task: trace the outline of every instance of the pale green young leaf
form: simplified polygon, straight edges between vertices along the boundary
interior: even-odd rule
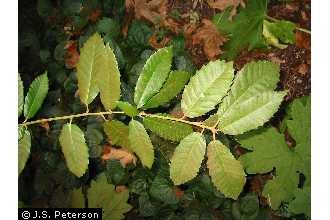
[[[200,116],[213,109],[221,100],[226,94],[231,85],[232,81],[234,75],[233,62],[227,62],[218,60],[216,61],[212,61],[202,67],[190,80],[188,84],[185,88],[183,94],[181,104],[182,109],[185,115],[191,118]]]
[[[30,154],[31,144],[31,137],[30,133],[27,128],[23,127],[20,126],[18,129],[19,134],[18,147],[18,173],[20,174],[24,168],[26,163],[28,159]]]
[[[266,38],[265,33],[265,32],[274,39],[278,43],[279,41],[286,44],[294,44],[295,42],[295,33],[294,33],[296,26],[294,23],[288,21],[282,20],[274,22],[270,22],[266,20],[264,20],[263,27],[263,33]],[[285,47],[288,45],[284,45]]]
[[[302,214],[302,213],[311,218],[311,187],[304,187],[301,189],[297,189],[295,193],[295,199],[289,203],[289,205],[288,210],[294,214]]]
[[[151,168],[154,161],[154,151],[153,146],[147,132],[141,123],[135,120],[131,120],[129,124],[129,137],[128,135],[129,143],[129,148],[135,153],[136,153],[140,160],[143,165],[149,168]]]
[[[118,101],[120,97],[120,74],[117,63],[116,58],[112,50],[108,44],[104,49],[103,56],[105,56],[104,63],[101,63],[101,58],[94,63],[97,65],[102,65],[104,68],[98,68],[95,74],[97,79],[97,85],[100,91],[100,98],[103,105],[106,110],[112,109],[116,107],[116,101]]]
[[[148,129],[165,139],[177,142],[181,141],[184,138],[188,135],[193,132],[193,130],[191,126],[180,122],[172,121],[164,119],[152,117],[145,117],[143,121],[143,123],[147,129]]]
[[[171,160],[170,169],[170,177],[176,186],[184,183],[192,179],[196,176],[198,172],[205,154],[206,147],[206,143],[204,137],[201,133],[195,132],[184,138],[176,148]]]
[[[84,196],[82,192],[82,188],[77,188],[79,189],[73,189],[71,192],[71,208],[85,208],[85,200]]]
[[[102,208],[103,213],[102,214],[102,218],[105,220],[120,220],[125,218],[124,214],[130,210],[133,207],[127,203],[129,196],[129,191],[125,190],[121,192],[116,192],[114,185],[108,184],[107,179],[104,173],[103,173],[98,176],[96,180],[93,180],[87,194],[88,200],[88,208]]]
[[[171,71],[168,78],[159,92],[149,100],[147,102],[143,107],[144,108],[154,108],[165,104],[172,100],[173,98],[179,94],[184,87],[185,85],[188,81],[190,77],[190,73],[183,71]]]
[[[34,117],[37,112],[40,108],[43,102],[47,95],[49,87],[48,82],[47,72],[45,72],[45,73],[39,76],[32,82],[30,86],[24,102],[24,117],[27,119]]]
[[[166,47],[159,50],[149,57],[144,66],[141,72],[136,85],[135,90],[134,97],[134,101],[138,108],[140,108],[152,97],[159,92],[167,78],[169,74],[170,69],[173,55],[172,47]]]
[[[239,161],[235,159],[235,158],[227,147],[217,140],[210,142],[207,148],[207,158],[208,156],[207,164],[209,171],[210,176],[213,183],[219,191],[223,193],[227,197],[237,199],[243,188],[246,181],[244,172],[243,167]]]
[[[251,106],[258,103],[261,104],[261,101],[266,101],[266,97],[271,98],[272,95],[278,98],[275,100],[270,100],[273,108],[277,110],[276,101],[284,94],[280,93],[271,93],[276,87],[279,77],[279,66],[269,61],[259,61],[257,62],[252,62],[245,65],[237,74],[234,80],[234,82],[228,95],[223,100],[219,107],[217,114],[220,121],[219,125],[223,128],[230,123],[232,123],[234,118],[250,113],[247,109],[242,108],[248,105],[250,111],[258,106]],[[255,123],[250,125],[246,124],[244,129],[252,129],[263,124],[264,122],[258,115],[259,120]],[[227,134],[239,134],[247,131],[242,129],[237,131],[229,130],[226,132],[233,132]],[[263,119],[269,120],[264,115]],[[269,115],[272,111],[268,111]]]
[[[23,110],[24,104],[24,90],[23,83],[21,79],[20,74],[18,74],[18,116],[19,118]]]
[[[219,123],[218,127],[223,133],[233,135],[241,134],[247,131],[254,129],[262,125],[269,120],[278,109],[283,99],[287,92],[275,92],[267,91],[269,92],[264,92],[249,99],[244,102],[237,104],[224,115],[220,115],[219,119]]]
[[[85,141],[84,134],[77,125],[68,123],[63,126],[60,134],[59,139],[66,162],[67,165],[70,171],[78,177],[81,177],[86,171],[88,167],[89,162],[89,158],[88,147]]]
[[[121,109],[125,114],[131,117],[137,116],[139,113],[138,108],[137,110],[136,106],[131,105],[130,103],[121,101],[117,101],[117,107]]]
[[[129,130],[128,126],[122,122],[117,120],[112,120],[104,123],[104,131],[106,134],[111,144],[123,147],[129,149],[129,142],[128,138]]]
[[[98,33],[96,33],[88,39],[84,44],[80,51],[80,56],[79,61],[77,65],[77,75],[79,95],[81,101],[86,105],[90,104],[92,102],[99,92],[99,89],[97,85],[97,75],[101,72],[107,72],[108,65],[106,65],[107,61],[105,54],[105,49],[104,43],[101,37]]]
[[[280,43],[279,39],[269,30],[269,24],[271,23],[266,20],[264,20],[263,25],[263,36],[265,39],[267,44],[278,48],[280,49],[284,49],[288,46],[285,44]]]

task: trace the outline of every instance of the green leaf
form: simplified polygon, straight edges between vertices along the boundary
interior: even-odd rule
[[[97,95],[99,91],[97,84],[97,75],[102,73],[107,72],[108,65],[104,65],[108,62],[105,55],[105,49],[103,41],[101,37],[98,33],[96,33],[88,39],[84,44],[80,51],[80,56],[79,61],[77,65],[77,74],[79,94],[81,100],[86,106],[92,102]]]
[[[288,113],[285,119],[287,124],[289,133],[294,139],[296,143],[295,150],[296,152],[304,162],[302,168],[304,172],[306,179],[305,186],[310,186],[311,176],[310,177],[311,171],[311,96],[307,96],[297,99],[292,102],[288,108]]]
[[[219,123],[218,127],[223,133],[233,135],[241,134],[247,131],[254,129],[262,125],[269,120],[278,109],[283,99],[287,92],[265,92],[249,99],[245,102],[237,105],[232,109],[224,116],[220,116]]]
[[[59,139],[66,162],[68,167],[70,171],[78,177],[81,177],[86,171],[88,167],[89,162],[88,147],[85,142],[84,134],[77,125],[72,124],[68,123],[63,126]]]
[[[24,90],[23,83],[21,79],[20,74],[18,74],[18,116],[19,118],[23,110],[24,104]]]
[[[145,64],[139,77],[135,88],[134,101],[138,108],[140,108],[161,89],[169,74],[170,69],[173,55],[172,47],[169,47],[160,49],[155,53],[149,57]]]
[[[48,82],[47,72],[45,72],[45,73],[39,76],[32,82],[30,86],[27,94],[25,98],[24,107],[24,117],[27,119],[34,117],[37,112],[40,108],[43,102],[47,95],[49,87]]]
[[[148,101],[143,107],[146,108],[154,108],[165,104],[172,100],[173,98],[179,94],[184,87],[185,85],[188,81],[190,77],[190,73],[183,71],[171,71],[168,78],[159,92]]]
[[[272,92],[276,87],[279,77],[279,66],[268,61],[260,61],[256,62],[252,62],[245,65],[239,72],[236,77],[229,93],[223,100],[219,107],[217,114],[219,117],[219,124],[218,128],[227,134],[237,135],[258,127],[264,123],[275,113],[285,94],[282,92]],[[256,113],[259,116],[255,117]]]
[[[165,204],[176,204],[177,202],[173,188],[173,186],[169,180],[168,180],[164,177],[160,175],[157,175],[154,179],[151,185],[149,193],[153,198],[157,199]]]
[[[276,47],[280,49],[284,49],[288,46],[284,44],[282,44],[280,43],[278,38],[272,33],[270,32],[268,27],[270,26],[267,24],[271,24],[268,21],[264,20],[263,27],[263,35],[268,45],[270,45]]]
[[[112,109],[116,107],[116,101],[118,101],[120,97],[120,74],[115,56],[111,48],[107,45],[104,50],[103,56],[105,56],[104,63],[101,63],[101,58],[95,60],[99,60],[94,63],[101,66],[102,64],[102,69],[98,68],[96,72],[97,84],[99,88],[101,101],[105,109],[108,110]],[[103,40],[102,43],[103,45]]]
[[[253,149],[253,151],[243,155],[239,159],[245,168],[247,173],[251,174],[262,173],[266,173],[272,171],[275,167],[276,171],[276,174],[274,178],[266,183],[262,194],[268,199],[270,205],[273,209],[277,209],[280,206],[281,202],[288,202],[293,199],[295,190],[297,189],[299,182],[299,172],[305,174],[305,170],[301,167],[305,164],[299,153],[298,153],[288,148],[283,134],[278,133],[275,128],[270,128],[264,129],[264,128],[257,131],[253,131],[251,135],[246,135],[237,138],[244,148],[247,144],[249,149]]]
[[[170,169],[170,177],[176,186],[184,183],[192,179],[196,176],[198,172],[205,154],[206,144],[205,140],[202,134],[198,133],[199,132],[194,132],[189,135],[182,140],[175,150],[175,151],[171,160]]]
[[[129,130],[128,126],[123,123],[123,122],[116,120],[112,120],[104,123],[104,131],[106,134],[111,144],[127,148],[129,149],[129,142],[128,138]]]
[[[125,114],[131,117],[137,116],[139,113],[139,112],[136,107],[127,102],[119,101],[117,101],[117,107],[121,109]]]
[[[143,121],[145,127],[158,135],[163,138],[169,140],[177,142],[181,141],[184,138],[188,135],[193,132],[193,130],[191,126],[180,122],[172,121],[160,118],[152,117],[145,117]]]
[[[220,14],[215,15],[213,18],[213,23],[219,28],[220,32],[226,34],[229,39],[224,46],[224,53],[222,57],[228,60],[233,60],[237,55],[243,48],[248,46],[248,49],[260,48],[266,46],[262,35],[263,27],[263,22],[265,18],[267,9],[267,0],[250,0],[245,8],[241,8],[240,12],[235,16],[233,17],[232,21],[229,19],[230,15],[230,10],[226,10]]]
[[[149,39],[153,33],[153,30],[145,23],[141,21],[134,19],[129,28],[126,40],[127,46],[132,49],[135,54],[139,54],[140,53],[145,49],[149,47],[150,47],[149,40]]]
[[[120,33],[120,28],[119,24],[112,19],[107,17],[103,17],[97,24],[97,31],[101,33],[105,34],[109,33],[111,37],[117,37]]]
[[[294,44],[295,42],[295,34],[294,32],[296,27],[294,23],[288,21],[282,20],[274,22],[269,22],[265,20],[263,25],[265,33],[265,29],[267,33],[277,40],[277,42],[280,41],[286,44]]]
[[[289,205],[288,210],[293,213],[296,214],[300,214],[302,213],[311,218],[311,187],[305,187],[302,189],[297,189],[295,193],[295,199],[289,203]]]
[[[30,154],[31,144],[31,137],[30,133],[27,128],[23,127],[20,126],[18,129],[19,134],[18,147],[18,173],[20,174],[24,168],[26,163],[28,159]]]
[[[183,111],[185,115],[191,118],[200,116],[209,111],[213,109],[221,100],[225,96],[227,92],[230,87],[234,74],[233,63],[229,62],[227,63],[223,61],[218,60],[216,61],[212,61],[207,64],[200,69],[190,80],[189,84],[185,87],[182,98],[181,105]]]
[[[102,218],[105,220],[119,220],[124,219],[124,214],[129,211],[133,207],[127,203],[129,196],[129,191],[125,190],[121,192],[116,192],[114,185],[107,183],[107,179],[104,172],[97,177],[97,179],[92,181],[89,189],[88,190],[88,208],[102,208],[103,213]]]
[[[85,200],[84,196],[82,192],[82,188],[77,188],[79,189],[73,189],[71,192],[71,208],[85,208]]]
[[[240,162],[236,160],[228,148],[219,141],[217,140],[210,143],[207,148],[207,153],[208,159],[207,164],[212,181],[219,191],[221,191],[225,196],[230,198],[237,199],[237,198],[242,190],[246,181],[244,171],[242,166]]]
[[[151,168],[154,161],[154,151],[153,146],[149,137],[145,129],[141,123],[137,121],[133,120],[131,120],[129,124],[129,137],[128,135],[129,142],[129,146],[132,151],[137,154],[143,165],[149,168]]]

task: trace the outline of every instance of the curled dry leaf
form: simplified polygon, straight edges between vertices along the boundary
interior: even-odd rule
[[[116,192],[120,193],[126,191],[127,189],[128,188],[124,185],[118,185],[118,187],[117,185],[115,189],[116,191]]]
[[[201,24],[197,29],[193,30],[193,26],[188,27],[184,30],[186,31],[185,35],[187,35],[191,34],[192,46],[201,45],[203,46],[203,51],[209,60],[214,60],[222,52],[220,48],[224,43],[227,39],[221,35],[218,31],[217,29],[211,21],[206,19],[203,19]]]
[[[135,166],[137,159],[133,153],[128,150],[124,148],[120,148],[118,149],[113,147],[109,145],[105,145],[102,156],[101,155],[102,160],[120,160],[121,165],[124,167],[126,167],[126,165],[133,163]]]
[[[133,10],[134,8],[134,13],[136,18],[139,19],[144,19],[151,22],[151,23],[156,24],[160,22],[166,15],[167,11],[167,0],[150,0],[152,1],[144,0],[126,0],[125,5],[127,11],[129,12]]]
[[[153,48],[158,49],[165,47],[168,43],[169,41],[170,43],[171,38],[167,36],[165,37],[160,41],[157,40],[157,37],[155,32],[150,38],[149,41],[150,44]]]
[[[232,10],[230,14],[230,19],[235,15],[237,11],[237,6],[238,8],[241,4],[242,7],[246,7],[245,6],[244,0],[207,0],[208,5],[212,8],[221,10],[221,11],[227,8],[228,7],[232,7]]]
[[[72,40],[68,41],[65,47],[66,51],[67,49],[65,56],[65,62],[66,66],[68,69],[72,69],[76,67],[79,60],[79,53],[77,49],[77,43],[74,41],[70,41]]]

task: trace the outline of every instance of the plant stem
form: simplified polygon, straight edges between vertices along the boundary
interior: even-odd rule
[[[33,121],[26,122],[26,121],[18,125],[21,126],[25,126],[42,123],[54,121],[61,120],[65,120],[70,119],[71,121],[74,117],[75,118],[90,116],[101,116],[115,114],[124,114],[124,112],[114,111],[111,111],[107,112],[101,112],[91,113],[87,112],[79,114],[63,116],[55,117],[51,118],[41,119]]]
[[[149,114],[144,112],[142,112],[138,115],[142,117],[148,116],[147,117],[159,118],[161,119],[174,121],[181,122],[187,124],[188,124],[202,128],[203,130],[206,129],[210,130],[213,134],[217,133],[218,130],[214,127],[210,127],[205,125],[201,122],[193,122],[178,118],[176,118],[165,116],[153,114]]]
[[[308,34],[311,34],[311,31],[303,28],[297,27],[295,28],[298,30],[304,32]],[[267,15],[266,18],[267,19],[271,21],[278,22],[276,21],[280,21],[278,19],[271,17]]]

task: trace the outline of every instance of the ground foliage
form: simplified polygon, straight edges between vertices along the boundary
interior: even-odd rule
[[[39,0],[19,2],[19,46],[18,109],[19,123],[58,116],[99,112],[123,111],[123,114],[90,115],[63,120],[46,121],[36,124],[18,127],[19,207],[102,207],[104,219],[269,219],[278,218],[309,219],[311,182],[310,175],[310,97],[295,92],[296,87],[310,84],[310,80],[302,84],[297,83],[292,87],[282,86],[288,76],[283,75],[290,58],[284,56],[274,57],[272,51],[289,51],[293,47],[310,49],[305,36],[296,30],[296,26],[307,25],[305,20],[310,2],[298,3],[308,9],[294,8],[298,4],[279,1],[255,0],[244,1],[200,0],[183,1],[159,0],[120,0],[116,1],[98,0],[64,0],[60,1]],[[301,13],[302,20],[279,15],[276,19],[268,19],[273,10],[281,7],[281,11],[295,10]],[[309,63],[300,63],[294,71],[307,79]],[[263,179],[257,186],[256,179]]]

